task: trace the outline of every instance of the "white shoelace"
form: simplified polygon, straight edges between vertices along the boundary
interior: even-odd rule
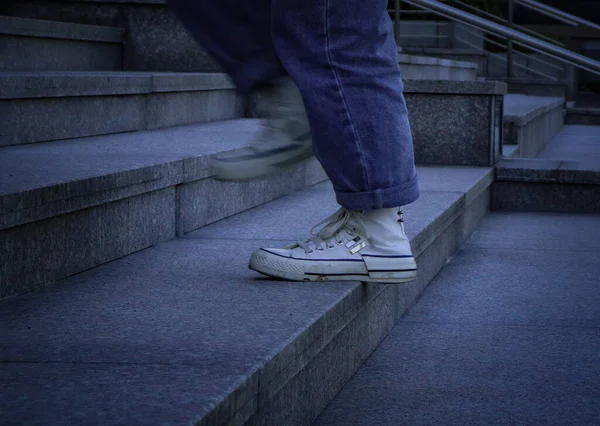
[[[340,245],[351,240],[359,231],[364,231],[364,227],[361,220],[358,212],[340,208],[337,212],[320,222],[311,229],[311,239],[296,242],[298,246],[305,250],[305,254],[311,254],[315,250],[323,251],[326,248],[333,248],[337,245]],[[314,232],[323,225],[325,225],[320,231]]]

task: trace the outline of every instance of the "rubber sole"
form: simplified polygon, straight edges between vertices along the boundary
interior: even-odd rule
[[[249,264],[250,269],[268,277],[297,282],[353,281],[383,283],[388,284],[399,284],[412,281],[416,279],[417,273],[416,265],[413,258],[404,261],[408,269],[385,273],[378,272],[375,277],[371,276],[362,262],[362,266],[363,271],[357,271],[362,267],[356,264],[351,268],[347,268],[347,263],[334,261],[326,265],[320,264],[318,270],[310,268],[310,262],[299,260],[273,258],[259,252],[252,254]],[[335,273],[328,273],[324,269],[329,269],[335,271]],[[353,271],[342,271],[345,269],[356,269]]]

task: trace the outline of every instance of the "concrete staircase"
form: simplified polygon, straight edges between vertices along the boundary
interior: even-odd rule
[[[0,146],[0,339],[0,372],[5,384],[0,394],[0,409],[7,424],[309,424],[336,394],[489,211],[495,165],[502,153],[506,84],[477,80],[476,65],[402,55],[399,59],[407,76],[405,84],[423,196],[405,209],[408,232],[420,268],[419,279],[407,285],[393,286],[341,283],[311,285],[265,280],[245,269],[249,254],[263,244],[280,244],[305,237],[310,227],[336,209],[331,186],[315,159],[292,167],[276,175],[245,183],[220,183],[211,178],[210,156],[247,146],[258,128],[258,121],[247,117],[245,105],[231,83],[193,43],[159,0],[110,2],[75,0],[60,2],[27,0],[3,6],[0,52],[9,52],[0,63]],[[165,49],[148,48],[162,35]],[[554,106],[543,114],[556,114]]]

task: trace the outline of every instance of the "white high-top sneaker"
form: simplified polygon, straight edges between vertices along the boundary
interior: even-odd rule
[[[389,283],[400,283],[413,280],[416,276],[416,264],[404,228],[402,212],[397,208],[380,209],[368,211],[350,211],[342,208],[313,229],[311,238],[281,249],[271,248],[261,248],[251,256],[249,268],[265,275],[295,281],[355,281]],[[319,232],[314,232],[319,225],[325,225]]]
[[[251,145],[241,150],[213,158],[212,163],[214,178],[218,180],[247,180],[275,172],[309,158],[313,155],[311,133],[302,97],[296,85],[289,76],[275,80],[271,86],[258,90],[254,97],[254,109],[257,116],[265,119],[261,123],[261,130]]]

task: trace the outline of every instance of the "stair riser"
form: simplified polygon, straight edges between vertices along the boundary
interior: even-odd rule
[[[0,298],[33,290],[52,283],[60,279],[137,251],[272,200],[323,180],[326,176],[312,160],[276,175],[245,183],[233,183],[219,182],[209,178],[186,182],[182,182],[181,175],[145,182],[110,192],[91,195],[79,205],[78,209],[68,211],[69,201],[63,203],[47,218],[0,230],[0,251],[10,255],[0,266]],[[81,201],[75,198],[73,204]]]
[[[133,95],[81,96],[0,100],[0,115],[4,118],[0,123],[0,146],[16,145],[64,139],[167,127],[224,120],[243,117],[244,106],[242,98],[232,89],[221,90],[139,94]]]
[[[515,182],[495,182],[493,188],[493,199],[492,208],[497,211],[565,213],[600,213],[600,185],[557,183]]]
[[[0,35],[0,46],[2,46],[2,54],[0,58],[0,70],[5,71],[16,70],[20,71],[27,70],[48,70],[57,71],[66,70],[89,71],[100,70],[104,71],[121,70],[123,66],[123,49],[121,44],[113,43],[102,43],[87,41],[5,35]]]
[[[564,84],[534,83],[535,82],[524,83],[508,82],[508,89],[509,93],[529,95],[532,96],[538,96],[557,97],[566,98],[567,94],[567,86]]]
[[[493,187],[492,209],[503,211],[548,212],[571,213],[600,213],[600,170],[592,158],[591,162],[565,161],[557,159],[524,159],[506,160],[498,164],[496,171],[496,177]]]
[[[567,113],[565,120],[565,124],[582,125],[600,125],[600,114],[596,113],[597,114],[579,114]]]

